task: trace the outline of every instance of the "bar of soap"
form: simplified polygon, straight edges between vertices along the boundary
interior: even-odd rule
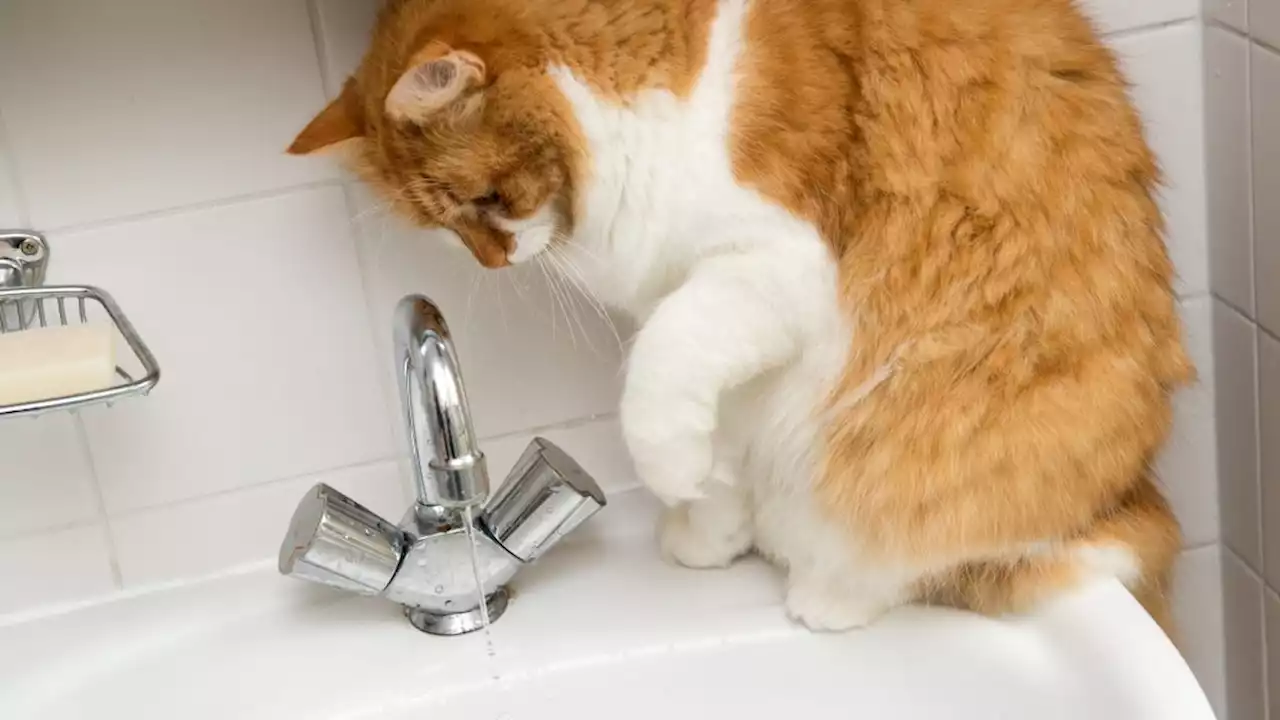
[[[36,328],[0,334],[0,406],[68,396],[107,388],[115,384],[114,329],[107,325],[83,324],[79,325]]]

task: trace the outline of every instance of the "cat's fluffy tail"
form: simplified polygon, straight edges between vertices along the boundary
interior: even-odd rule
[[[1066,588],[1096,577],[1117,577],[1172,638],[1173,626],[1168,594],[1173,565],[1181,544],[1179,529],[1168,506],[1150,477],[1145,477],[1079,535],[1011,560],[970,563],[929,581],[923,593],[928,601],[962,607],[986,614],[1022,613]]]

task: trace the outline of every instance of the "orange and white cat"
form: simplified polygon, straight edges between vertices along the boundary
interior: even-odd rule
[[[812,629],[861,627],[897,604],[942,601],[987,612],[1019,611],[1091,577],[1118,576],[1167,627],[1167,586],[1180,535],[1149,469],[1171,423],[1170,395],[1194,374],[1182,346],[1160,216],[1153,198],[1158,172],[1114,61],[1071,0],[391,0],[383,10],[367,56],[339,97],[294,140],[294,154],[334,147],[399,210],[425,226],[450,228],[484,266],[496,268],[552,251],[569,257],[592,293],[638,320],[621,405],[621,424],[641,480],[670,506],[659,531],[663,553],[685,566],[717,568],[754,549],[786,569],[786,610]]]

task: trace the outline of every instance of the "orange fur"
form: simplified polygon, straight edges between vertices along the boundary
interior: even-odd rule
[[[933,570],[919,594],[988,612],[1022,610],[1085,572],[1074,550],[1111,543],[1132,549],[1142,571],[1131,589],[1167,628],[1167,581],[1178,544],[1177,526],[1149,476],[1151,461],[1170,429],[1170,394],[1194,375],[1181,343],[1161,218],[1153,198],[1159,174],[1114,59],[1070,0],[755,0],[749,12],[731,140],[736,178],[818,226],[839,264],[842,303],[854,327],[851,358],[830,400],[826,458],[816,492],[830,516],[856,530],[881,559]],[[478,206],[495,198],[510,217],[522,218],[553,198],[571,227],[574,188],[591,166],[573,116],[544,70],[550,62],[569,66],[605,97],[623,105],[639,89],[660,86],[685,95],[702,67],[714,0],[398,0],[387,5],[366,60],[339,98],[302,133],[290,151],[309,152],[350,138],[360,141],[355,165],[402,210],[424,224],[454,228],[485,266],[503,265],[510,238],[479,220]],[[382,109],[388,91],[428,42],[476,54],[488,70],[484,85],[421,125],[393,120]],[[892,365],[888,379],[855,403],[869,377]],[[1052,548],[1036,555],[1026,548],[1048,540]]]

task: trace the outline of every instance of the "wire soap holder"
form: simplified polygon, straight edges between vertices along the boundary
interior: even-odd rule
[[[108,404],[127,397],[148,394],[160,380],[160,369],[156,359],[118,305],[106,291],[90,286],[44,286],[43,281],[49,257],[49,244],[40,234],[27,231],[0,231],[0,334],[18,333],[37,328],[83,324],[104,319],[115,326],[118,346],[127,347],[115,369],[115,383],[108,387],[66,396],[43,398],[9,405],[0,404],[0,420],[10,417],[29,416],[60,410],[76,410],[93,405]]]

